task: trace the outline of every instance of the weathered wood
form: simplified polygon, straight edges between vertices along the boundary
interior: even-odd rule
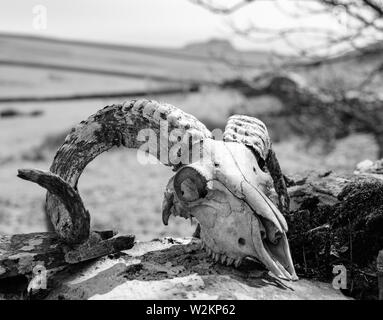
[[[85,242],[75,247],[74,249],[66,247],[64,248],[65,252],[65,261],[71,264],[73,264],[85,261],[103,256],[125,250],[129,249],[133,246],[135,237],[133,235],[121,236],[115,236],[108,238],[103,238],[100,233],[94,232],[92,236]]]
[[[85,261],[131,248],[134,244],[134,236],[120,236],[111,231],[103,231],[99,232],[92,232],[88,241],[81,245],[76,247],[68,247],[55,233],[47,232],[24,234],[18,234],[10,236],[0,236],[0,279],[22,275],[31,275],[35,266],[43,266],[47,271],[54,272],[74,263]]]
[[[377,298],[378,294],[376,259],[378,253],[383,247],[383,176],[374,174],[346,175],[340,176],[330,172],[320,174],[312,173],[304,176],[287,179],[289,187],[288,189],[291,202],[291,212],[287,218],[289,226],[289,241],[298,275],[306,277],[312,277],[329,281],[333,279],[332,269],[334,265],[343,264],[348,271],[348,293],[358,298]]]
[[[48,270],[53,270],[62,267],[66,265],[64,254],[61,241],[55,233],[41,232],[43,233],[18,234],[10,236],[0,236],[0,279],[3,278],[26,274],[31,274],[33,269],[37,265],[42,265]]]

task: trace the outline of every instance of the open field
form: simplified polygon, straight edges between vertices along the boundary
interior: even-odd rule
[[[6,97],[72,94],[98,92],[134,91],[180,85],[187,83],[214,83],[238,73],[248,73],[254,71],[253,65],[265,64],[268,58],[264,53],[250,52],[243,53],[229,47],[218,59],[215,52],[216,43],[198,46],[198,45],[178,49],[133,47],[57,40],[0,34],[0,98]],[[241,65],[235,68],[226,61]]]
[[[212,63],[208,55],[203,51],[199,54],[194,51],[140,48],[110,48],[86,46],[73,43],[66,44],[0,36],[0,58],[3,62],[0,66],[0,97],[13,97],[51,95],[69,95],[82,93],[143,90],[177,84],[185,81],[201,79],[207,81],[215,80],[217,74],[226,75],[233,71],[224,64]],[[63,101],[40,103],[0,103],[0,112],[9,109],[25,112],[39,110],[43,112],[41,116],[0,118],[0,234],[40,231],[45,229],[43,209],[45,191],[37,186],[16,178],[17,168],[33,168],[48,169],[58,146],[71,127],[106,105],[122,102],[122,99],[94,99],[78,101]],[[79,190],[91,214],[93,228],[101,229],[114,228],[122,232],[135,234],[139,240],[146,240],[167,235],[178,236],[189,236],[195,228],[190,222],[180,218],[171,220],[168,227],[162,225],[160,212],[164,187],[172,173],[170,169],[160,165],[139,165],[134,150],[114,150],[99,157],[88,166],[79,184]],[[287,174],[322,168],[340,171],[351,171],[360,160],[375,158],[376,148],[371,138],[366,135],[354,135],[338,143],[336,149],[329,154],[322,154],[315,145],[307,151],[299,139],[293,138],[273,144],[283,169]],[[235,92],[221,91],[212,87],[208,87],[199,92],[148,97],[173,104],[196,116],[210,128],[223,127],[230,112],[249,102]],[[45,66],[26,68],[21,64],[28,59],[34,63],[72,66],[70,71]],[[128,77],[104,74],[102,70],[131,72],[137,75]],[[251,107],[259,109],[270,107],[270,100],[262,99]],[[21,62],[18,65],[5,64],[9,60]],[[166,77],[170,81],[159,81],[156,76]],[[257,56],[246,55],[248,63]],[[82,68],[82,72],[73,70],[73,67]],[[84,67],[94,72],[85,72]],[[173,79],[181,79],[178,83]]]

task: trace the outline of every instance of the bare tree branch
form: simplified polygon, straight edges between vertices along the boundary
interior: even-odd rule
[[[273,2],[278,10],[291,18],[298,19],[303,18],[307,19],[322,14],[332,17],[342,29],[336,29],[323,26],[316,27],[300,25],[295,27],[273,28],[268,28],[264,26],[257,26],[250,23],[245,27],[239,27],[232,22],[231,27],[236,35],[257,43],[283,43],[298,57],[304,58],[303,62],[309,65],[318,65],[333,61],[338,56],[342,56],[351,52],[358,52],[362,55],[367,54],[371,45],[379,41],[383,41],[383,2],[376,0],[317,0],[309,1],[295,0],[289,1],[289,6],[293,3],[296,10],[286,9],[279,0],[265,0]],[[252,3],[255,7],[262,0],[246,0],[240,1],[231,6],[218,5],[219,1],[205,0],[188,0],[214,13],[228,15],[233,14],[240,9]],[[310,41],[301,41],[302,36]]]
[[[246,6],[250,3],[257,1],[255,0],[243,0],[238,2],[231,6],[226,6],[228,7],[218,5],[213,2],[215,1],[203,0],[189,0],[189,1],[202,7],[216,14],[229,15],[242,8]]]

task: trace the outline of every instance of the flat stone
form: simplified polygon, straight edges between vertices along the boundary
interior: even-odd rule
[[[303,299],[307,300],[312,299],[343,300],[348,299],[340,292],[332,288],[330,284],[303,279],[293,282],[278,279],[252,262],[246,263],[238,269],[215,263],[200,247],[200,241],[193,238],[174,239],[169,237],[148,242],[137,242],[133,248],[116,255],[102,258],[79,266],[75,265],[56,276],[55,282],[61,284],[49,293],[47,299],[250,299],[265,300],[279,299],[290,300]]]

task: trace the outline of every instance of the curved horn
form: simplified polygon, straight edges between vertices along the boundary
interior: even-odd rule
[[[155,101],[143,100],[135,100],[121,104],[108,106],[94,114],[74,128],[56,154],[49,171],[60,177],[77,191],[77,184],[80,176],[89,162],[99,155],[115,146],[124,146],[130,148],[138,148],[148,141],[139,138],[139,132],[144,129],[148,129],[154,131],[156,142],[165,143],[166,148],[162,145],[158,148],[150,148],[146,150],[166,165],[177,167],[181,165],[169,162],[169,155],[175,144],[180,144],[179,139],[169,139],[171,131],[178,129],[178,137],[191,137],[199,142],[203,139],[211,136],[210,131],[194,117],[169,104],[161,104]],[[58,235],[68,244],[77,244],[86,240],[89,236],[90,222],[89,216],[83,215],[73,218],[73,212],[69,212],[58,196],[48,191],[46,201],[47,212]],[[165,152],[165,159],[161,159]]]
[[[285,215],[289,212],[289,198],[286,186],[282,172],[274,151],[272,149],[271,141],[266,127],[264,123],[258,119],[253,117],[242,115],[232,115],[229,119],[224,131],[223,138],[224,141],[230,141],[242,143],[251,148],[256,154],[258,163],[261,168],[266,167],[270,174],[273,180],[275,190],[278,194],[279,208]]]
[[[242,115],[232,115],[228,120],[223,136],[223,141],[230,141],[242,143],[252,148],[252,150],[256,152],[257,156],[263,160],[263,163],[265,163],[268,153],[271,148],[271,143],[267,129],[264,123],[256,118],[248,116]]]

